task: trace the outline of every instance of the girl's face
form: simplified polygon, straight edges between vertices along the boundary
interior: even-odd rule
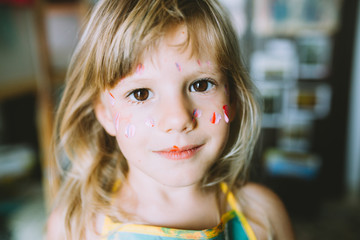
[[[184,52],[174,45],[184,41],[186,37],[186,29],[180,28],[167,36],[152,55],[144,58],[133,74],[121,79],[115,87],[102,93],[101,101],[96,107],[96,115],[108,133],[116,137],[119,146],[129,165],[128,180],[134,179],[153,180],[164,185],[176,187],[198,184],[212,163],[219,158],[227,142],[229,131],[229,122],[234,114],[231,110],[227,88],[227,80],[220,71],[213,58],[205,55],[198,58],[190,57],[191,45]]]

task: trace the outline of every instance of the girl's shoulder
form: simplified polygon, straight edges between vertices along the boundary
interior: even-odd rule
[[[234,191],[234,193],[245,215],[249,215],[247,220],[260,240],[267,238],[268,232],[263,230],[265,228],[270,228],[272,236],[273,234],[276,239],[294,239],[294,235],[289,217],[284,205],[280,198],[272,191],[268,188],[259,184],[250,182],[239,188]]]
[[[60,218],[61,212],[60,210],[55,210],[53,211],[52,211],[47,220],[46,227],[46,238],[47,240],[54,239],[54,240],[59,239],[60,236],[63,236],[63,234],[59,226],[62,226]]]
[[[47,221],[46,226],[46,235],[45,239],[50,240],[65,239],[65,229],[60,226],[64,226],[62,213],[64,215],[64,211],[60,209],[54,209],[50,214]],[[105,217],[106,216],[102,214],[98,214],[94,223],[95,229],[96,229],[96,233],[101,233]],[[100,239],[100,237],[87,234],[86,239],[87,240],[96,240]]]

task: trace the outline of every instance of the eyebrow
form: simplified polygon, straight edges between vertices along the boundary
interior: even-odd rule
[[[211,69],[203,69],[201,68],[197,69],[194,71],[187,74],[186,75],[184,71],[179,72],[179,74],[184,74],[184,78],[186,79],[195,78],[199,77],[199,75],[209,75],[214,77],[217,75],[224,77],[222,71],[220,71],[217,64],[213,64],[212,62],[211,67]],[[146,82],[151,81],[152,78],[148,76],[136,76],[136,73],[134,73],[134,75],[128,78],[124,78],[119,82],[136,84],[138,83],[142,83]],[[208,68],[208,66],[205,67]]]

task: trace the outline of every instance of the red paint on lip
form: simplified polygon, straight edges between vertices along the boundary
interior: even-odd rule
[[[164,157],[168,159],[175,160],[179,160],[188,159],[192,157],[199,151],[202,146],[203,145],[199,145],[195,146],[187,146],[180,148],[176,146],[172,146],[174,147],[168,150],[158,151],[155,152],[157,153]]]
[[[174,152],[175,151],[180,151],[179,146],[178,148],[175,144],[172,149],[170,151]]]

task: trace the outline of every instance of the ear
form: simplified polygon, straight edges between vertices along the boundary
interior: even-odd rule
[[[96,117],[107,133],[112,136],[116,136],[116,129],[110,109],[110,107],[103,96],[103,94],[101,94],[94,104],[94,108]]]

